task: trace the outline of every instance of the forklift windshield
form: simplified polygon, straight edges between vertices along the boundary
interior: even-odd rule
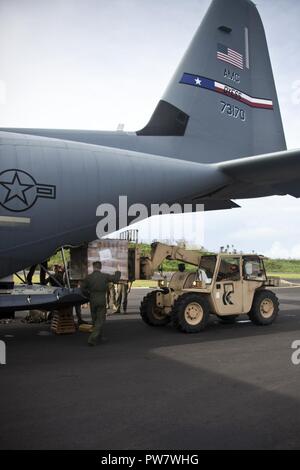
[[[214,274],[216,265],[217,257],[218,256],[212,255],[208,255],[206,256],[202,256],[200,262],[198,270],[198,274],[199,280],[203,281],[206,284],[211,284]]]

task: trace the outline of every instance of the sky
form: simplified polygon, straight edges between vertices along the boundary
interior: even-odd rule
[[[0,127],[34,127],[115,130],[119,123],[125,123],[125,131],[135,131],[145,125],[157,104],[210,4],[209,0],[0,0]],[[199,216],[197,223],[202,224],[197,242],[212,250],[228,244],[242,251],[257,251],[271,257],[300,257],[300,200],[287,196],[243,201],[237,201],[241,209],[211,212]],[[298,51],[300,40],[300,2],[296,0],[258,0],[257,5],[265,26],[286,136],[288,149],[300,148],[300,55]],[[165,237],[158,229],[158,223],[150,219],[139,226],[141,239]],[[178,220],[173,220],[174,238],[181,238],[182,227],[196,222]],[[169,225],[169,219],[164,219],[163,228]]]

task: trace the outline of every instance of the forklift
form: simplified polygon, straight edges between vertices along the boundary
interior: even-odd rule
[[[275,293],[268,288],[273,287],[279,287],[280,278],[267,278],[264,262],[264,257],[252,254],[239,254],[223,253],[208,255],[202,255],[198,252],[154,242],[150,257],[140,257],[140,279],[150,279],[153,275],[155,269],[166,259],[178,261],[182,264],[187,263],[197,267],[193,272],[181,269],[174,273],[169,282],[159,281],[159,289],[153,291],[146,295],[141,303],[140,312],[143,321],[150,326],[164,326],[171,322],[180,331],[186,333],[197,333],[203,331],[207,325],[210,313],[216,315],[223,324],[234,323],[239,316],[246,314],[254,324],[264,326],[272,324],[277,318],[279,311],[279,302]]]

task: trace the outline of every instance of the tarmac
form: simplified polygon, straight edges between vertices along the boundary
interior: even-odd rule
[[[300,340],[300,288],[276,289],[281,302],[281,313],[276,323],[268,327],[253,326],[246,316],[234,325],[223,325],[212,316],[207,329],[200,334],[188,335],[180,333],[172,327],[153,328],[144,324],[138,314],[139,304],[147,289],[135,289],[130,293],[128,315],[109,315],[106,325],[107,343],[92,348],[87,346],[87,333],[78,332],[72,335],[58,336],[49,333],[49,324],[25,324],[17,320],[10,324],[0,324],[0,339],[6,342],[7,364],[0,366],[1,395],[0,402],[0,449],[94,449],[98,450],[135,449],[193,450],[198,449],[300,449],[300,365],[293,365],[291,358],[294,351],[291,346],[295,340]]]

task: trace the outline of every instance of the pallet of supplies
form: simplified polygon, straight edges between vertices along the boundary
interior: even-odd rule
[[[121,240],[105,239],[103,240],[97,240],[78,248],[71,248],[70,253],[71,254],[70,273],[71,280],[76,280],[80,281],[93,271],[93,263],[100,260],[102,264],[102,272],[110,274],[114,274],[116,270],[121,270],[121,280],[128,280],[128,240]]]

